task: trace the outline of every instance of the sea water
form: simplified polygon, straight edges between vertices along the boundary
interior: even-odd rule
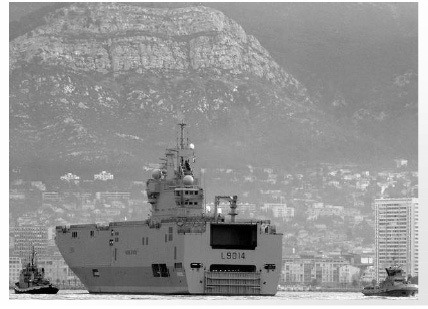
[[[205,302],[208,301],[212,304],[220,304],[226,302],[231,305],[234,302],[240,302],[254,304],[260,303],[273,304],[310,304],[314,301],[316,302],[323,301],[338,301],[338,304],[344,304],[348,305],[359,304],[360,302],[383,305],[391,301],[406,302],[410,302],[416,305],[418,302],[418,295],[411,297],[405,297],[365,296],[360,292],[327,292],[305,291],[278,291],[275,296],[218,296],[196,295],[145,295],[123,294],[91,294],[84,290],[60,290],[57,294],[51,295],[47,294],[45,295],[15,294],[13,290],[9,290],[9,300],[71,300],[90,301],[94,300],[105,301],[113,300],[134,301],[161,301],[172,302],[178,304],[183,301],[197,303],[201,301]]]

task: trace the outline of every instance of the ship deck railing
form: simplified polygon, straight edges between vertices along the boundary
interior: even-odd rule
[[[184,228],[178,229],[188,233],[199,233],[205,230],[206,223],[227,224],[259,224],[268,226],[271,225],[270,220],[266,219],[266,220],[261,219],[257,220],[251,219],[238,219],[234,222],[226,221],[210,216],[194,216],[190,217],[174,217],[163,219],[156,223],[150,219],[142,221],[124,221],[100,223],[77,224],[56,226],[56,231],[66,233],[71,229],[88,228],[90,227],[97,230],[107,230],[113,227],[124,226],[128,226],[147,225],[151,227],[160,227],[161,224],[166,223],[175,223],[180,226],[181,224]],[[195,225],[189,227],[189,223]]]

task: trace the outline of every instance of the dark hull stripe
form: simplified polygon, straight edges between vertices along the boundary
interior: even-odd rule
[[[41,288],[28,288],[26,289],[14,288],[16,294],[56,294],[59,290],[58,288],[50,287],[43,287]]]
[[[406,297],[415,295],[418,291],[417,289],[399,289],[395,290],[388,291],[368,292],[364,292],[362,293],[366,296],[382,296],[401,297]]]

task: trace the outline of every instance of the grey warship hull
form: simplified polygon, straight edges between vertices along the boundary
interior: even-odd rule
[[[111,223],[107,226],[89,225],[78,225],[67,227],[57,227],[56,242],[68,265],[79,278],[90,293],[174,294],[260,295],[275,295],[280,275],[281,266],[281,235],[273,233],[265,227],[263,221],[253,222],[218,223],[206,221],[181,221],[167,222],[151,227],[149,222],[119,222]],[[224,242],[223,233],[232,232],[248,234],[246,238]]]

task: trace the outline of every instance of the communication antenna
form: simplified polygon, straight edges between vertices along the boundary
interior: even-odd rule
[[[206,189],[205,172],[205,168],[203,172],[202,173],[202,169],[200,169],[200,174],[203,174],[202,179],[203,183],[202,187],[204,188],[204,212],[206,215]]]
[[[180,127],[181,134],[180,135],[180,149],[184,149],[184,127],[188,125],[184,123],[184,120],[182,120],[182,122],[178,124]]]

